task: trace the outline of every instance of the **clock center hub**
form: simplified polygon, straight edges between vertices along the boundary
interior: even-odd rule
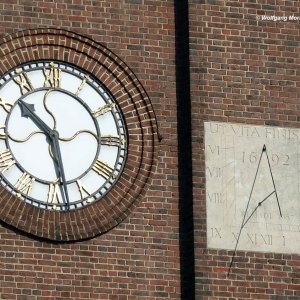
[[[53,138],[58,139],[59,137],[59,132],[56,130],[51,130],[50,133],[50,137]]]

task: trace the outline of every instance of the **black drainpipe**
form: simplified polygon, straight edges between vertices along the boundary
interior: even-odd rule
[[[188,0],[174,0],[175,18],[175,52],[176,74],[177,119],[178,145],[178,161],[179,183],[179,225],[180,253],[181,296],[181,300],[190,300],[195,299],[195,267],[194,244],[193,206],[193,188],[192,165],[192,143],[191,120],[191,105],[190,82],[189,40],[189,23]]]

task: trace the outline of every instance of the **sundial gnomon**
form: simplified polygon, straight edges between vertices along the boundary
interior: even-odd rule
[[[274,180],[271,166],[267,150],[266,145],[263,145],[259,159],[258,163],[257,168],[253,182],[250,193],[246,208],[239,232],[236,242],[233,254],[232,255],[231,262],[229,268],[228,275],[230,273],[238,247],[239,240],[243,229],[251,219],[252,217],[255,213],[262,205],[266,205],[267,207],[267,201],[273,200],[272,199],[271,195],[275,195],[278,207],[278,212],[282,218],[282,214],[280,204],[278,197]],[[262,159],[266,159],[267,160],[267,164],[269,168],[269,174],[272,180],[273,190],[272,192],[258,202],[254,203],[254,208],[250,209],[249,209],[251,201],[251,198],[253,193],[260,169]]]

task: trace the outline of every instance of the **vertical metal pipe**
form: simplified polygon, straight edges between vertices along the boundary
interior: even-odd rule
[[[193,206],[193,188],[192,165],[192,159],[191,104],[190,81],[189,41],[189,23],[188,0],[174,0],[175,20],[175,38],[176,86],[177,108],[178,155],[179,189],[179,225],[180,251],[181,299],[188,300],[195,299],[195,266],[194,243]]]

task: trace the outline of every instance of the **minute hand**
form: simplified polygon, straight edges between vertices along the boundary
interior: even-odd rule
[[[55,154],[54,152],[53,154],[58,166],[59,175],[60,175],[63,186],[65,197],[67,208],[69,211],[69,198],[67,186],[62,159],[61,153],[59,145],[59,139],[58,141],[59,136],[58,132],[52,129],[50,134],[51,143],[53,146]]]
[[[49,137],[50,137],[52,130],[38,115],[36,115],[34,111],[35,111],[34,106],[33,104],[29,104],[23,101],[24,100],[19,100],[19,102],[18,102],[21,109],[21,110],[22,117],[30,117],[37,126]]]

